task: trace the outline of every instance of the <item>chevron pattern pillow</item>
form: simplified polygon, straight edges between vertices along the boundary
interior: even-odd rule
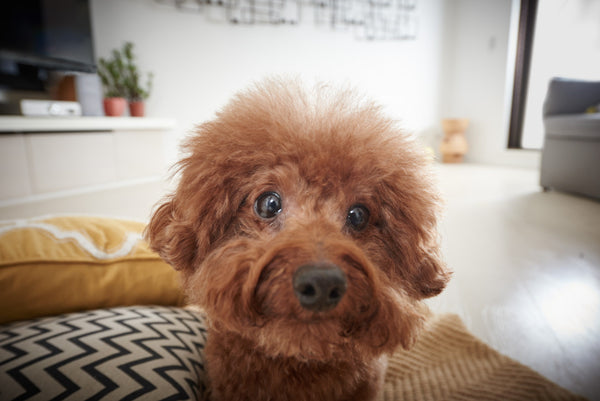
[[[94,399],[127,400],[139,399],[154,400],[202,400],[208,397],[203,355],[206,334],[204,317],[198,313],[177,307],[140,306],[97,310],[13,323],[0,326],[0,400],[89,400]]]

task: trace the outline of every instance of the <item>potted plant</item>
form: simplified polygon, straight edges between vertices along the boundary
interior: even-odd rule
[[[100,57],[98,68],[98,73],[101,79],[103,85],[105,97],[103,103],[106,116],[121,116],[125,109],[127,103],[126,99],[127,93],[125,83],[124,66],[122,58],[119,51],[113,49],[112,58],[108,60]]]
[[[112,53],[112,57],[108,60],[100,57],[98,68],[98,73],[100,76],[104,87],[105,93],[104,106],[105,104],[105,114],[111,116],[119,116],[123,114],[128,100],[129,102],[131,116],[144,116],[144,100],[148,98],[152,87],[153,74],[149,73],[147,77],[146,85],[142,85],[141,80],[141,75],[135,62],[135,58],[133,52],[133,43],[127,41],[121,50],[115,49]]]
[[[141,75],[135,61],[135,57],[133,53],[133,43],[127,41],[123,48],[123,52],[125,72],[125,85],[129,102],[130,112],[131,116],[144,116],[144,102],[149,96],[152,89],[153,75],[150,71],[147,76],[146,85],[142,85],[141,80]]]

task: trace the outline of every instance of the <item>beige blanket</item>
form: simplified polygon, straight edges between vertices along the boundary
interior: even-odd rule
[[[495,351],[469,333],[458,316],[449,314],[432,317],[427,330],[411,350],[396,353],[390,360],[386,378],[384,391],[380,399],[384,401],[461,400],[584,400],[584,398],[573,395],[527,367]]]

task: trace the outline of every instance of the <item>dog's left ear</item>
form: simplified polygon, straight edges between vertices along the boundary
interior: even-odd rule
[[[421,298],[426,298],[431,297],[439,294],[446,286],[451,276],[451,274],[441,257],[439,247],[436,243],[432,246],[419,251],[421,259],[412,272],[412,282]]]
[[[388,200],[382,211],[383,217],[382,233],[392,262],[394,272],[400,279],[407,290],[417,299],[432,297],[440,293],[445,287],[451,277],[451,273],[442,258],[437,227],[437,222],[440,205],[440,200],[432,185],[425,177],[417,174],[388,182],[380,188],[378,192],[383,198]]]
[[[443,290],[450,279],[451,273],[442,258],[437,239],[437,233],[434,229],[424,230],[416,222],[396,221],[392,218],[386,231],[388,249],[392,262],[394,272],[414,298],[420,299],[435,296]]]

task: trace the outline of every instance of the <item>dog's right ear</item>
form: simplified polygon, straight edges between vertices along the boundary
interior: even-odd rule
[[[150,245],[151,249],[158,253],[163,259],[177,270],[189,269],[193,266],[197,251],[196,237],[193,228],[187,223],[178,219],[175,212],[174,200],[170,199],[157,208],[151,219],[145,231],[145,237]]]

